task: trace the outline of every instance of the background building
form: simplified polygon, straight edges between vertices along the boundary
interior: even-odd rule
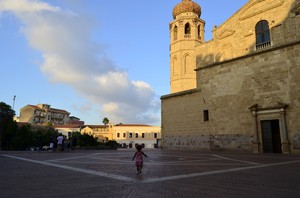
[[[69,120],[68,124],[73,125],[84,125],[84,121],[81,121],[80,118],[78,118],[74,116],[69,116]]]
[[[161,135],[160,131],[160,127],[141,124],[119,124],[115,125],[111,124],[103,125],[84,125],[84,122],[78,118],[74,116],[70,116],[69,117],[70,113],[64,110],[51,108],[50,105],[44,104],[40,104],[36,105],[27,105],[20,110],[20,114],[19,123],[29,123],[35,125],[53,125],[52,127],[60,133],[70,138],[71,132],[79,132],[82,134],[87,134],[97,138],[99,142],[103,142],[104,143],[111,140],[114,140],[123,145],[123,147],[134,147],[135,144],[144,144],[144,146],[148,148],[152,148],[157,147],[160,143]]]
[[[80,132],[82,125],[74,124],[65,124],[63,125],[53,125],[53,128],[58,131],[57,132],[62,134],[63,135],[67,137],[71,137],[72,136],[72,132]]]
[[[83,134],[85,133],[93,136],[98,138],[98,140],[102,142],[106,142],[110,140],[114,140],[120,144],[124,147],[134,148],[135,144],[143,144],[147,148],[152,148],[160,146],[161,134],[160,127],[141,124],[118,124],[114,125],[110,124],[108,125],[86,125],[82,128],[81,133]]]
[[[160,147],[161,133],[161,128],[157,126],[153,126],[141,124],[118,124],[113,127],[113,132],[114,140],[117,140],[116,141],[124,146],[128,146],[129,148],[134,147],[135,144],[142,144],[147,148],[153,148]]]
[[[41,124],[48,125],[46,124],[57,125],[73,124],[76,125],[84,125],[84,123],[82,120],[81,122],[79,118],[72,116],[68,116],[71,114],[65,110],[59,109],[51,108],[51,106],[47,104],[39,104],[37,105],[27,105],[20,110],[20,116],[18,120],[18,122],[24,122],[34,124]]]
[[[201,7],[191,0],[184,0],[173,9],[174,20],[170,24],[170,76],[171,94],[162,96],[162,143],[164,148],[185,149],[209,149],[280,153],[300,152],[300,124],[299,120],[300,114],[300,0],[250,0],[238,11],[218,27],[214,27],[212,40],[204,42],[204,22],[201,18]]]
[[[113,134],[112,125],[84,125],[81,130],[81,134],[86,134],[91,135],[96,138],[98,138],[98,142],[99,141],[104,143],[110,140],[113,140]]]

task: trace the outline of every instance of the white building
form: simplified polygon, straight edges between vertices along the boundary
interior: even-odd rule
[[[135,144],[139,144],[144,145],[145,148],[151,148],[160,147],[161,133],[161,128],[158,126],[153,126],[142,124],[118,124],[114,125],[110,124],[108,125],[85,125],[80,132],[83,134],[85,133],[91,135],[98,138],[98,141],[105,142],[110,140],[114,140],[118,143],[122,145],[122,147],[129,148],[134,148]]]
[[[145,148],[151,148],[160,147],[161,133],[161,128],[158,126],[153,126],[141,124],[117,124],[112,128],[113,130],[113,139],[124,146],[128,146],[130,148],[134,148],[135,144],[141,144],[145,146]]]

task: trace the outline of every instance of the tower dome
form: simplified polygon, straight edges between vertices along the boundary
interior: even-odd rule
[[[177,15],[188,12],[192,12],[196,14],[199,18],[201,14],[201,7],[196,3],[191,0],[182,0],[182,2],[176,5],[173,10],[173,18],[175,19]]]

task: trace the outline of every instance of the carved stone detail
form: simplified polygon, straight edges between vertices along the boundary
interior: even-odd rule
[[[240,20],[244,20],[250,18],[254,16],[265,12],[280,6],[284,3],[284,0],[273,0],[272,3],[270,3],[266,5],[263,6],[259,4],[263,4],[266,0],[258,0],[251,3],[249,4],[241,14]]]
[[[222,31],[220,34],[219,33],[217,37],[218,39],[222,39],[233,35],[235,32],[234,30],[226,30]]]

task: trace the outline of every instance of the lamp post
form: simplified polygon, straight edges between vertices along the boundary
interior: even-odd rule
[[[15,103],[16,95],[14,95],[13,100],[13,108],[12,109],[14,110]]]

